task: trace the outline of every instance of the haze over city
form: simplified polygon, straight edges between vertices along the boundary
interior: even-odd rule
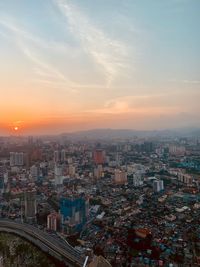
[[[199,92],[200,79],[199,75],[200,63],[199,49],[200,45],[199,30],[200,19],[199,14],[200,2],[196,0],[169,0],[165,1],[151,0],[136,1],[130,0],[73,1],[61,0],[27,1],[23,0],[17,1],[8,0],[0,2],[0,54],[1,58],[0,67],[0,88],[1,92],[0,105],[0,134],[11,134],[17,131],[21,134],[50,134],[97,128],[126,128],[139,130],[160,129],[167,129],[176,127],[197,127],[200,119]]]
[[[200,0],[0,0],[0,187],[0,267],[26,266],[49,267],[183,267],[200,266],[200,71],[200,33]]]

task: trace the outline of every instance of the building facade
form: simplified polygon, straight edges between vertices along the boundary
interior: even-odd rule
[[[87,200],[83,197],[73,197],[69,198],[61,198],[60,203],[60,212],[62,216],[62,224],[68,227],[74,228],[76,231],[80,231],[86,222],[87,220]]]

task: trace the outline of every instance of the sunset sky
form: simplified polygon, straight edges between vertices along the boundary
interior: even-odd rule
[[[24,0],[0,0],[0,134],[9,134],[16,128],[21,134],[56,133],[96,128],[162,129],[182,127],[200,126],[200,114],[200,0],[194,0],[36,0],[32,1]]]

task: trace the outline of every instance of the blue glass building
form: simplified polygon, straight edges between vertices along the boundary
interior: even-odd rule
[[[84,197],[80,197],[76,198],[72,197],[73,198],[61,198],[60,203],[60,212],[63,218],[63,223],[67,222],[68,224],[73,225],[76,231],[81,231],[82,227],[83,227],[87,220],[87,203]]]

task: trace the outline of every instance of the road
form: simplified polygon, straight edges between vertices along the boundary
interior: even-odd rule
[[[84,259],[80,253],[78,252],[72,247],[68,244],[61,241],[53,237],[33,226],[27,224],[17,223],[13,221],[2,219],[0,219],[0,231],[7,232],[11,232],[16,234],[32,242],[43,250],[59,260],[62,260],[66,265],[71,267],[75,266],[80,267],[78,266],[83,266],[84,262]]]

